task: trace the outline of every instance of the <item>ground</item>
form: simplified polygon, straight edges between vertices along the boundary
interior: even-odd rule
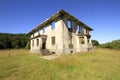
[[[70,55],[62,55],[57,58],[49,60],[41,58],[42,56],[38,54],[33,54],[29,53],[29,50],[0,50],[0,80],[119,80],[120,78],[120,63],[119,65],[120,59],[120,51],[113,50],[107,49],[96,49],[92,52],[88,53],[78,53]]]
[[[41,58],[49,60],[55,59],[60,57],[60,55],[49,55],[47,56],[41,56]]]

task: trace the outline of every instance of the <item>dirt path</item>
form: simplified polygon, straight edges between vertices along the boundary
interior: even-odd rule
[[[60,57],[57,55],[50,55],[48,56],[42,56],[41,58],[49,60],[55,59]]]

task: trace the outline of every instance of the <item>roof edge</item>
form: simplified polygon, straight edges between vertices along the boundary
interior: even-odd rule
[[[94,30],[82,22],[80,21],[76,18],[68,13],[62,9],[59,11],[58,11],[50,17],[46,19],[46,20],[41,23],[36,27],[29,32],[28,34],[31,34],[40,29],[46,25],[50,22],[52,22],[55,18],[60,16],[63,15],[70,19],[72,19],[78,23],[76,24],[83,25],[81,26],[90,30],[90,31]]]

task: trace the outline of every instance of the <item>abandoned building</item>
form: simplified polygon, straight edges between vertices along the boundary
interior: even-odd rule
[[[58,11],[56,14],[53,15],[45,21],[39,25],[31,31],[28,33],[31,35],[30,40],[30,52],[36,53],[51,54],[55,54],[59,55],[63,53],[68,54],[84,51],[88,51],[92,49],[92,47],[90,31],[94,30],[88,26],[71,15],[65,11],[63,10]]]

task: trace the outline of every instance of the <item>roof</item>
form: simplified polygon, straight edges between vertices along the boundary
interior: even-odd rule
[[[61,16],[63,16],[70,20],[74,21],[79,25],[91,31],[94,30],[82,22],[77,19],[76,18],[65,11],[63,10],[58,11],[56,14],[53,15],[49,18],[36,27],[27,34],[31,34],[42,28],[46,25],[50,23],[56,19],[57,18]]]

